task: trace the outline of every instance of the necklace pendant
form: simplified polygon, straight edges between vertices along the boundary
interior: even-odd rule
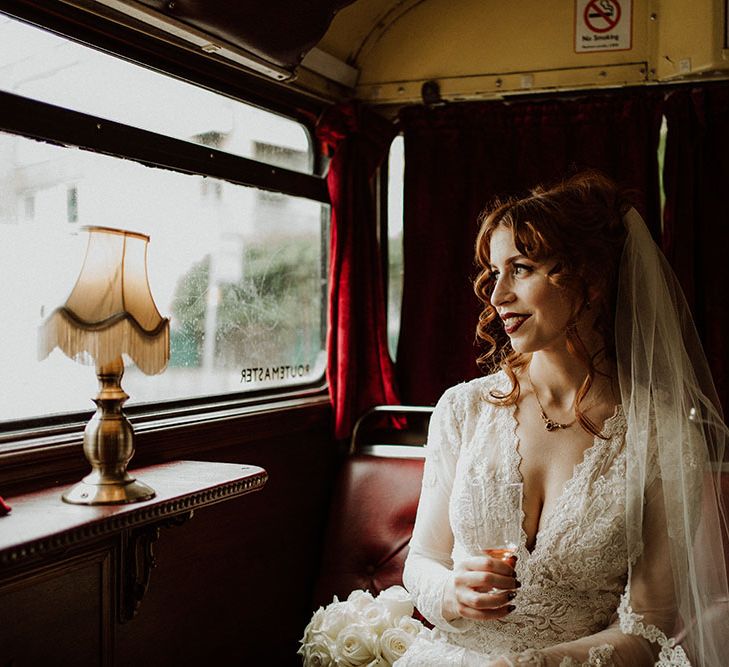
[[[551,432],[557,430],[563,426],[549,418],[547,418],[544,422],[545,429],[549,432]]]
[[[547,416],[532,383],[532,389],[540,411],[540,415],[546,431],[551,432],[561,429],[566,429],[573,425],[576,420],[574,420],[568,423],[561,423],[554,420]],[[531,382],[531,378],[529,378],[530,384]]]

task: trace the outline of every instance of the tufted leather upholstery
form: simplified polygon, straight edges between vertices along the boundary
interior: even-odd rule
[[[334,595],[345,599],[355,589],[369,590],[374,596],[387,587],[402,583],[402,572],[415,520],[423,473],[423,449],[432,407],[401,406],[375,406],[359,418],[353,431],[349,455],[342,467],[334,489],[320,573],[314,592],[314,606],[328,604]]]
[[[331,602],[333,594],[345,599],[353,589],[367,589],[374,595],[389,586],[402,583],[402,571],[415,518],[420,491],[423,469],[423,459],[393,458],[354,453],[345,463],[335,487],[321,569],[315,592],[315,606]]]

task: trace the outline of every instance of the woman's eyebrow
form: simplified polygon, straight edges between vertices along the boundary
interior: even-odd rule
[[[513,263],[517,261],[523,261],[521,260],[534,261],[529,259],[529,258],[522,254],[518,254],[507,258],[504,263],[505,266]],[[488,265],[489,269],[493,271],[495,267],[494,263],[489,262]]]

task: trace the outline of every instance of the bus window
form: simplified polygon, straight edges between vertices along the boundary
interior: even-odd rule
[[[157,168],[118,156],[38,141],[8,132],[0,132],[0,268],[0,312],[6,313],[0,364],[0,421],[87,410],[96,391],[94,373],[68,359],[58,350],[41,363],[36,358],[36,331],[41,319],[64,302],[81,267],[86,240],[83,225],[99,225],[141,232],[151,237],[148,259],[151,289],[160,312],[171,319],[171,360],[165,374],[144,377],[132,366],[125,371],[124,384],[134,403],[235,395],[253,390],[284,388],[321,382],[324,372],[326,253],[329,205],[286,189],[260,188],[210,176]],[[125,124],[203,146],[297,172],[312,173],[314,156],[307,128],[293,120],[207,91],[71,42],[8,18],[0,18],[1,88],[43,106],[47,103]]]
[[[388,239],[388,310],[387,314],[388,344],[389,351],[393,361],[396,357],[400,325],[400,312],[402,300],[403,273],[403,200],[404,152],[404,143],[402,135],[394,139],[390,149],[388,167],[388,202],[387,217]]]
[[[311,174],[314,162],[309,134],[302,125],[292,120],[198,87],[76,43],[7,17],[0,16],[0,89],[29,98],[196,143],[217,148],[233,154]]]

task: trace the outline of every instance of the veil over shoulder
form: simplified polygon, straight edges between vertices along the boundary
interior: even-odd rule
[[[724,463],[727,430],[706,359],[687,305],[673,272],[653,241],[644,222],[634,208],[623,217],[628,233],[621,260],[615,326],[617,365],[622,404],[627,419],[626,532],[628,548],[628,585],[618,610],[621,630],[650,640],[658,651],[657,664],[719,667],[729,663],[729,596],[722,538],[726,536],[726,518],[721,499],[721,470]]]

